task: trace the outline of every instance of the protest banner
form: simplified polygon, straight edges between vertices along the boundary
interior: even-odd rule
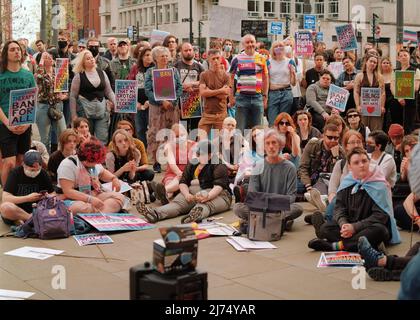
[[[272,21],[270,24],[269,34],[272,35],[282,35],[284,32],[284,23],[282,22]]]
[[[200,118],[202,115],[202,109],[201,98],[199,92],[200,91],[195,91],[190,93],[188,92],[184,92],[181,97],[181,118],[183,119]]]
[[[36,120],[36,112],[38,104],[38,88],[31,88],[27,89],[14,90],[10,91],[10,104],[8,117],[9,121],[9,126],[18,126],[23,125],[34,124]]]
[[[54,90],[55,93],[68,93],[69,91],[69,59],[67,58],[57,58],[56,61],[55,73]]]
[[[120,231],[134,231],[150,229],[154,228],[154,226],[146,222],[146,221],[131,214],[117,213],[90,213],[88,214],[79,214],[78,216],[84,220],[97,230],[101,232]]]
[[[381,89],[379,88],[361,88],[361,102],[362,116],[381,116]]]
[[[329,64],[328,69],[333,75],[336,80],[344,71],[344,67],[342,62],[333,62]]]
[[[115,94],[116,100],[115,113],[137,113],[138,86],[137,80],[116,80],[115,85]]]
[[[346,51],[350,51],[357,50],[358,48],[357,43],[357,39],[352,24],[346,24],[348,25],[338,26],[336,27],[336,31],[338,39],[338,41],[342,50],[346,52]]]
[[[329,89],[329,93],[327,98],[326,105],[327,106],[334,108],[341,112],[345,112],[346,107],[348,99],[350,94],[348,90],[345,89],[332,84],[331,84]]]
[[[176,100],[176,95],[175,82],[174,73],[173,69],[154,69],[153,72],[153,83],[154,97],[156,101],[171,100]]]
[[[312,38],[312,34],[309,32],[297,32],[295,36],[296,42],[295,50],[297,55],[301,57],[307,56],[311,56],[313,53],[314,48],[313,45]]]
[[[80,246],[84,246],[96,244],[112,244],[113,240],[107,235],[102,233],[91,233],[89,234],[75,235],[74,238]]]
[[[304,15],[304,29],[307,30],[311,30],[315,31],[316,29],[316,16],[314,15]]]
[[[162,45],[164,40],[170,33],[165,31],[157,30],[152,30],[150,40],[150,44],[152,47],[155,43],[159,43]]]
[[[395,93],[394,97],[397,99],[415,99],[415,72],[413,71],[395,71]]]
[[[318,263],[318,268],[332,267],[345,268],[351,268],[355,266],[363,266],[363,260],[360,255],[361,254],[356,253],[352,253],[343,251],[337,252],[323,252]]]
[[[215,38],[219,38],[228,39],[236,41],[241,41],[241,21],[248,19],[248,11],[246,10],[218,5],[217,6],[213,5],[210,9],[209,16],[209,36]]]

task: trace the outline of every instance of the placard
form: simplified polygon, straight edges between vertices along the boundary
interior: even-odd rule
[[[155,69],[152,76],[153,78],[153,83],[154,97],[156,101],[172,100],[176,100],[176,93],[175,84],[174,73],[173,69]]]
[[[241,41],[241,21],[247,19],[248,15],[248,11],[241,9],[216,5],[218,6],[213,5],[210,9],[209,16],[209,36],[215,38],[219,38],[228,39],[236,41]]]
[[[362,116],[381,116],[382,112],[381,111],[381,89],[379,88],[361,88],[361,102]]]
[[[314,15],[304,15],[304,29],[307,30],[311,30],[315,31],[316,29],[316,16]]]
[[[18,126],[23,125],[34,124],[36,120],[36,112],[38,104],[38,88],[31,88],[27,89],[14,90],[10,91],[10,104],[8,117],[9,121],[9,126]]]
[[[200,91],[195,91],[190,93],[188,92],[183,92],[182,96],[181,97],[181,119],[201,118],[202,114],[202,107],[201,98],[199,92]]]
[[[268,34],[268,21],[266,20],[242,20],[241,25],[241,33],[242,37],[248,34],[252,34],[253,35],[257,38],[258,37],[266,38]]]
[[[338,41],[342,50],[346,52],[347,51],[353,51],[358,49],[357,43],[357,39],[355,35],[354,29],[352,24],[346,24],[348,25],[338,26],[336,27],[337,37],[338,37]]]
[[[138,88],[138,84],[136,80],[115,80],[115,96],[116,100],[115,113],[137,113]]]
[[[54,90],[55,93],[68,93],[69,91],[69,63],[70,63],[68,58],[57,58],[56,61],[55,73]]]
[[[112,244],[113,240],[107,235],[102,233],[88,233],[90,234],[75,235],[74,238],[79,245],[80,246],[84,246],[96,244]]]
[[[329,92],[326,103],[326,106],[337,109],[341,112],[345,112],[346,106],[350,95],[349,91],[345,89],[332,84],[331,83],[329,90]]]
[[[119,213],[88,213],[86,214],[79,214],[78,216],[84,220],[97,230],[102,232],[119,231],[134,231],[150,229],[154,228],[154,226],[146,222],[146,221],[131,214]]]
[[[284,30],[283,25],[284,25],[283,22],[274,22],[274,21],[270,23],[270,32],[268,32],[272,35],[282,35]]]
[[[295,49],[296,55],[297,55],[301,57],[307,56],[311,56],[313,53],[314,49],[312,39],[312,34],[309,32],[297,32],[295,36],[296,42]]]
[[[395,93],[394,97],[397,99],[411,99],[409,100],[415,99],[415,72],[413,71],[407,70],[409,71],[395,71]]]
[[[159,30],[152,30],[150,38],[150,44],[152,47],[155,43],[159,43],[162,45],[165,39],[170,33],[165,31]]]

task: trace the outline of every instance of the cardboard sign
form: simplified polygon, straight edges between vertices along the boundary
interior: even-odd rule
[[[349,91],[343,88],[341,88],[335,85],[331,84],[329,89],[329,93],[327,98],[326,105],[327,106],[334,108],[340,111],[341,112],[345,112],[346,106],[350,95]]]
[[[67,58],[61,59],[63,58],[57,58],[56,61],[55,73],[54,92],[57,93],[68,93],[69,91],[69,59]]]
[[[174,73],[173,69],[154,69],[153,72],[153,83],[154,97],[156,101],[172,100],[176,100],[176,95],[175,82]]]
[[[303,57],[304,56],[311,56],[313,53],[314,49],[312,39],[312,34],[309,32],[297,32],[295,37],[296,39],[296,45],[295,47],[296,55]]]
[[[159,42],[159,43],[163,44],[164,39],[169,35],[170,35],[170,33],[165,31],[157,30],[153,30],[151,33],[150,41],[150,45],[153,46],[154,44]]]
[[[10,91],[10,103],[8,119],[9,119],[9,126],[18,126],[23,125],[34,124],[36,120],[36,112],[38,104],[38,88],[32,88],[26,89],[14,90]]]
[[[381,116],[381,89],[379,88],[361,88],[361,100],[362,116]]]
[[[118,231],[134,231],[150,229],[154,228],[154,226],[146,222],[146,221],[131,214],[117,213],[93,213],[89,214],[79,214],[78,216],[87,222],[93,227],[99,231],[103,232]]]
[[[358,49],[357,43],[357,39],[352,24],[346,24],[348,25],[338,26],[336,27],[336,31],[338,39],[338,41],[342,50],[346,52],[347,51],[353,51]]]
[[[137,113],[138,86],[137,80],[116,80],[115,85],[115,94],[117,106],[116,104],[115,109],[115,113]]]
[[[108,235],[100,233],[92,233],[88,234],[78,235],[73,236],[79,245],[80,246],[84,246],[96,244],[111,244],[114,242],[113,241]]]
[[[344,71],[344,67],[342,62],[333,62],[329,64],[328,69],[333,75],[336,80]]]
[[[202,109],[201,98],[198,90],[197,92],[184,92],[181,97],[181,118],[183,119],[200,118],[202,115]]]
[[[215,38],[220,38],[233,40],[237,41],[241,41],[241,21],[248,19],[248,10],[238,9],[239,8],[226,7],[219,5],[211,5],[210,8],[209,17],[208,21],[210,25],[209,28],[209,36]]]
[[[395,95],[394,95],[396,99],[415,99],[415,72],[413,71],[395,71]]]

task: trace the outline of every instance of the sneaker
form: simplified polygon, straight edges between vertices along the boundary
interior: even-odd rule
[[[153,166],[153,169],[155,173],[161,173],[161,166],[160,164],[156,162]]]
[[[314,188],[309,191],[310,195],[310,203],[314,205],[319,211],[324,212],[326,211],[326,206],[324,202],[322,201],[320,191]]]
[[[395,270],[391,270],[381,267],[373,267],[368,270],[368,275],[375,281],[400,281],[400,272],[396,272]]]
[[[332,244],[329,242],[328,241],[316,238],[308,242],[308,247],[316,251],[322,251],[324,252],[333,251]]]
[[[309,214],[305,216],[304,219],[305,223],[310,224],[311,226],[312,222],[312,214]]]
[[[321,234],[321,228],[322,226],[325,222],[324,217],[322,213],[318,211],[316,211],[316,212],[312,214],[311,221],[313,226],[314,226],[316,235],[319,239],[323,239],[322,235]]]
[[[368,240],[365,236],[363,236],[359,238],[358,243],[358,250],[361,256],[364,261],[364,265],[367,270],[374,267],[378,267],[378,260],[383,257],[384,257],[383,253],[379,252],[372,247]]]
[[[163,205],[165,205],[169,203],[165,187],[162,183],[157,183],[155,186],[155,190],[154,190],[156,197],[161,203]]]
[[[285,226],[285,231],[290,232],[292,229],[293,223],[294,225],[294,220],[287,220]]]
[[[239,229],[238,227],[240,233],[246,235],[248,234],[248,222],[244,221],[241,221],[239,227]]]
[[[160,220],[158,214],[152,209],[148,207],[147,207],[144,203],[141,202],[137,203],[136,208],[139,214],[143,216],[148,222],[153,224],[159,221]]]
[[[311,202],[311,197],[309,193],[310,192],[306,192],[305,194],[304,192],[304,198],[307,202]]]
[[[181,221],[182,224],[186,224],[194,222],[200,223],[203,219],[202,215],[203,209],[202,207],[194,207],[187,216],[183,217]]]

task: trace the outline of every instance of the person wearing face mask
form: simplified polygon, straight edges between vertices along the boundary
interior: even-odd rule
[[[188,139],[188,132],[182,124],[177,123],[172,126],[171,131],[172,135],[168,143],[165,144],[163,151],[163,155],[167,162],[167,169],[161,183],[152,182],[151,185],[157,199],[164,205],[168,204],[170,199],[179,191],[179,186],[180,180],[187,165],[189,160],[193,157],[192,153],[196,144],[194,141]]]
[[[55,192],[50,178],[47,173],[42,167],[42,158],[38,151],[30,150],[24,154],[23,165],[17,167],[11,171],[4,187],[2,198],[2,203],[0,207],[0,213],[4,222],[8,225],[22,224],[26,221],[31,218],[32,208],[32,204],[40,201],[43,196],[43,192],[51,193]]]
[[[231,64],[233,58],[233,54],[234,50],[232,41],[228,39],[225,39],[223,42],[223,57]]]

